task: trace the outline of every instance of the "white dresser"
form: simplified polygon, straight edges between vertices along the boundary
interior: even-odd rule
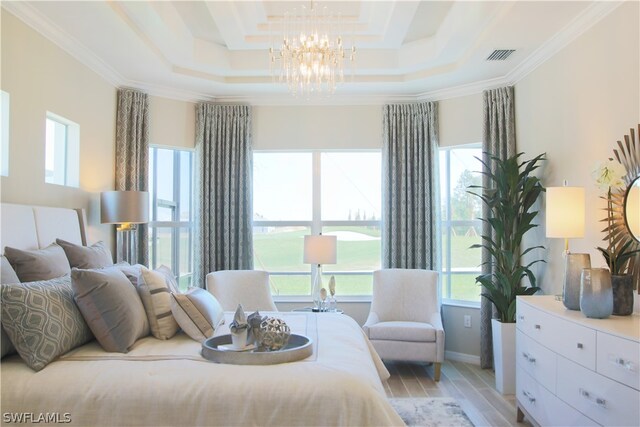
[[[612,316],[607,319],[588,319],[579,311],[568,310],[552,296],[526,296],[517,298],[516,364],[516,383],[518,422],[524,417],[542,426],[640,426],[640,316],[636,315],[620,317]]]

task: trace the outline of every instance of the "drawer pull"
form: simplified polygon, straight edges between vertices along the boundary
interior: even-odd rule
[[[583,344],[581,343],[577,343],[577,348],[579,349],[583,349]]]
[[[525,319],[524,315],[519,315],[521,316],[518,316],[521,321],[524,321]]]
[[[528,392],[524,390],[523,389],[522,393],[529,401],[531,403],[535,403],[536,400],[535,397],[532,396],[531,393]]]
[[[534,328],[538,330],[542,329],[540,328],[542,327],[538,324],[537,324],[533,326],[535,327]]]
[[[590,392],[581,388],[580,387],[579,392],[584,398],[585,398],[595,403],[599,406],[603,408],[607,408],[605,399],[591,394]]]
[[[523,352],[522,355],[527,361],[531,363],[535,363],[536,360],[535,357],[534,357],[529,354],[525,352]]]
[[[629,371],[635,371],[635,367],[633,362],[624,359],[610,354],[609,357],[609,361],[618,367]]]

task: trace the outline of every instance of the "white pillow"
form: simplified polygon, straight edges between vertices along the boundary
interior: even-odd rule
[[[171,291],[163,273],[157,271],[153,271],[141,266],[141,274],[137,283],[137,289],[145,309],[149,323],[151,332],[154,337],[164,340],[169,339],[177,333],[179,327],[172,313],[171,304]]]
[[[223,319],[223,310],[221,305],[213,295],[206,291],[200,288],[192,288],[184,294],[171,294],[171,310],[180,327],[193,339],[201,342],[212,336],[216,328]]]

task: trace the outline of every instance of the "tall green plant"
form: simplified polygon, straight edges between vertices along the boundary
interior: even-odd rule
[[[526,265],[522,265],[522,257],[533,250],[544,246],[533,246],[522,251],[521,245],[523,236],[530,230],[538,226],[532,222],[539,212],[532,209],[540,194],[545,191],[539,179],[533,173],[545,159],[544,153],[530,160],[520,162],[520,157],[525,153],[520,153],[505,160],[492,156],[486,161],[479,159],[485,167],[482,173],[489,182],[488,189],[481,186],[472,186],[468,188],[484,190],[478,193],[470,191],[470,193],[480,198],[488,208],[489,216],[481,219],[489,226],[490,232],[481,236],[483,242],[471,248],[484,248],[491,256],[491,260],[482,264],[491,264],[491,273],[479,275],[475,281],[484,287],[482,295],[495,305],[500,321],[504,323],[515,323],[516,295],[531,295],[537,292],[540,288],[536,286],[536,279],[530,268],[535,264],[544,260],[535,260]],[[529,281],[529,286],[522,286],[525,278]]]

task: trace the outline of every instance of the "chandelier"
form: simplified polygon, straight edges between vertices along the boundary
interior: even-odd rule
[[[355,57],[355,46],[345,47],[343,37],[339,33],[337,26],[339,19],[327,13],[325,6],[319,14],[312,1],[309,12],[303,5],[300,15],[294,8],[293,13],[285,13],[283,24],[283,35],[282,44],[276,48],[272,45],[269,50],[271,75],[278,76],[279,81],[287,84],[289,92],[294,95],[333,94],[337,84],[344,81],[344,63],[347,61],[352,64]]]

